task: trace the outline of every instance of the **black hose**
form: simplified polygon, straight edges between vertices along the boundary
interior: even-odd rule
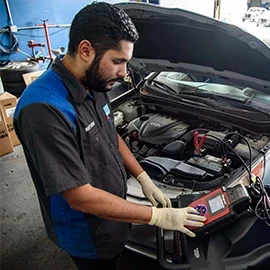
[[[249,155],[250,163],[249,166],[250,164],[249,168],[251,173],[252,171],[252,160],[253,162],[252,151],[251,146],[247,139],[241,134],[236,132],[228,132],[230,133],[226,134],[224,139],[226,139],[226,137],[234,134],[242,138],[245,142],[249,149]]]
[[[239,159],[243,164],[244,168],[246,169],[250,179],[250,181],[252,181],[252,177],[250,169],[248,167],[245,162],[235,150],[228,144],[217,137],[209,134],[205,134],[207,137],[211,137],[217,140],[222,143],[232,151]]]

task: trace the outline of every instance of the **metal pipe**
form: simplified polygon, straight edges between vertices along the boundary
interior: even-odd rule
[[[44,26],[42,25],[38,25],[40,26],[32,26],[20,27],[16,28],[19,30],[17,31],[22,30],[29,30],[40,29],[44,29]],[[61,24],[57,25],[47,25],[48,28],[66,28],[70,27],[71,24]]]
[[[29,57],[30,58],[31,58],[33,57],[29,54],[24,52],[19,49],[16,50],[16,51],[21,53]]]
[[[51,50],[50,37],[49,39],[48,27],[45,19],[43,22],[43,23],[45,34],[47,43],[47,47],[49,48],[47,48],[49,53],[50,59],[53,59]]]
[[[11,13],[9,4],[8,0],[6,0],[4,1],[7,9],[8,17],[10,21],[11,25],[14,25],[13,20]]]

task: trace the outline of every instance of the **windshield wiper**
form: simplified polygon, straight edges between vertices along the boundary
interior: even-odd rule
[[[151,81],[159,87],[163,88],[165,90],[169,91],[171,93],[175,94],[179,94],[179,92],[178,92],[171,87],[159,81],[155,80]]]
[[[267,111],[268,107],[265,106],[265,110],[256,106],[255,106],[251,104],[255,102],[250,100],[249,101],[237,99],[231,97],[218,95],[213,94],[216,101],[220,100],[224,101],[224,100],[228,102],[234,106],[248,110],[250,110],[261,113],[269,117],[270,117],[270,111]]]
[[[202,102],[203,100],[203,104],[207,105],[216,109],[220,109],[223,110],[224,108],[220,106],[221,105],[217,103],[218,101],[216,98],[216,96],[211,94],[206,93],[190,92],[182,92],[182,91],[178,93],[179,96],[184,97],[188,96],[188,99],[192,99],[193,100]],[[214,102],[213,100],[209,100],[209,96],[212,99],[214,99]]]
[[[168,92],[173,94],[173,96],[171,96],[169,95],[170,98],[175,100],[187,103],[192,103],[194,106],[194,102],[192,102],[190,97],[187,99],[183,99],[179,93],[180,92],[178,92],[169,86],[159,81],[155,80],[151,81],[158,86],[160,88],[167,91]],[[197,103],[199,99],[199,101],[201,105],[208,106],[216,108],[220,108],[220,106],[215,103],[211,101],[204,100],[203,103],[201,102],[202,100],[198,98],[194,97],[195,98],[191,98]]]
[[[220,97],[215,94],[207,92],[200,92],[196,89],[194,88],[195,91],[189,92],[191,91],[181,91],[180,90],[179,95],[187,95],[197,97],[201,97],[210,98],[216,100],[217,100],[217,97]]]
[[[182,96],[188,95],[192,97],[193,99],[197,97],[200,98],[200,97],[209,99],[209,98],[214,100],[217,102],[222,101],[227,103],[232,106],[235,106],[239,108],[245,109],[251,111],[258,112],[267,116],[270,117],[270,111],[267,111],[268,108],[263,109],[259,108],[258,107],[251,104],[253,102],[251,101],[247,104],[246,100],[241,100],[226,96],[217,95],[212,93],[195,92],[191,92],[183,91],[178,94]]]
[[[255,112],[258,112],[267,116],[270,117],[270,114],[269,107],[263,106],[263,108],[260,108],[256,106],[252,105],[253,101],[250,101],[247,105],[247,102],[242,100],[232,100],[232,103],[236,106],[240,108],[246,109],[247,110],[251,110]],[[265,109],[265,110],[263,109],[264,107]]]

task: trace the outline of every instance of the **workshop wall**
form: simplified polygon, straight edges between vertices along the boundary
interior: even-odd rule
[[[48,20],[46,23],[60,25],[70,24],[75,14],[84,6],[94,1],[88,0],[64,0],[66,1],[58,0],[7,0],[9,4],[13,24],[19,28],[22,27],[32,27],[38,24],[42,24],[42,20]],[[21,30],[13,34],[18,38],[19,49],[23,52],[18,52],[12,54],[0,52],[0,60],[23,60],[28,57],[22,53],[31,54],[31,49],[27,46],[28,40],[33,40],[37,43],[44,43],[45,45],[43,56],[48,55],[48,54],[44,29],[42,27],[41,29]],[[67,48],[68,41],[69,27],[65,26],[66,27],[50,28],[49,29],[50,40],[52,49],[56,49],[61,46]],[[6,0],[0,0],[0,29],[3,29],[12,24],[9,18],[5,2]],[[11,36],[6,32],[0,32],[0,45],[7,49],[12,43]],[[112,3],[121,2],[121,1],[108,0],[104,2]],[[36,47],[36,52],[44,48]]]

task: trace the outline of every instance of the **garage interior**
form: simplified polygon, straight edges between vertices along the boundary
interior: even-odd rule
[[[66,52],[69,26],[73,16],[82,6],[89,4],[89,0],[81,0],[77,1],[69,0],[64,3],[60,0],[27,0],[23,1],[15,0],[2,0],[0,4],[0,74],[2,78],[0,82],[0,96],[7,92],[15,97],[19,98],[25,87],[46,70],[48,64],[57,54]],[[21,145],[15,143],[0,157],[1,203],[1,219],[0,266],[1,270],[56,269],[71,270],[76,269],[70,257],[53,244],[47,237],[40,210],[35,190],[26,162]],[[250,7],[270,5],[268,0],[251,0],[237,1],[223,0],[201,1],[182,0],[177,2],[177,7],[203,11],[205,15],[221,19],[227,18],[229,13],[233,18],[233,6],[239,8],[237,14],[244,12]],[[157,269],[156,261],[136,255],[125,249],[122,259],[120,270],[133,270],[143,267],[147,269]],[[24,61],[33,60],[33,66],[25,68],[24,73],[37,72],[33,75],[16,80],[9,74],[1,75],[1,71],[7,63]],[[137,1],[170,6],[176,6],[175,1],[152,0],[154,1]],[[120,94],[124,90],[120,87],[113,95]],[[113,4],[121,1],[105,1]]]
[[[0,197],[1,210],[0,268],[4,270],[31,269],[77,269],[70,257],[51,242],[47,237],[38,202],[34,186],[29,172],[21,145],[14,145],[6,152],[12,152],[0,156],[0,163],[1,195]],[[24,73],[36,72],[35,76],[39,76],[46,68],[50,60],[45,58],[46,54],[50,57],[64,50],[62,46],[62,40],[67,41],[68,28],[72,18],[79,8],[90,2],[84,0],[77,2],[72,1],[72,8],[68,5],[62,5],[62,1],[30,1],[25,2],[11,1],[0,1],[1,53],[1,69],[8,61],[19,63],[32,57],[32,66],[22,67],[18,73],[1,74],[0,94],[3,99],[3,94],[9,93],[18,99],[26,86],[28,78],[32,81],[33,77],[24,78],[20,75]],[[125,251],[121,261],[121,269],[137,269],[143,265],[150,268],[154,266],[155,262],[138,256],[134,256],[131,252]],[[49,29],[51,47],[56,49],[54,53],[48,54],[48,45],[44,31],[44,26],[39,18],[50,18],[48,22],[59,22],[56,26]],[[18,35],[14,35],[4,30],[8,24],[15,28]],[[1,140],[0,150],[6,150]],[[21,16],[21,12],[25,12],[26,16]],[[120,86],[118,93],[122,91]]]

